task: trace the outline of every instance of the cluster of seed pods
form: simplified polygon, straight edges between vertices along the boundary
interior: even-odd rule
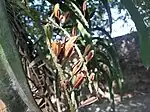
[[[72,75],[70,79],[63,81],[61,81],[61,87],[65,89],[66,89],[68,85],[72,85],[74,87],[72,88],[77,88],[83,83],[85,78],[87,77],[88,71],[86,67],[87,63],[91,60],[94,55],[94,50],[91,50],[91,45],[87,45],[83,54],[83,59],[79,59],[76,63],[73,64],[72,69]],[[71,57],[75,51],[74,45],[76,44],[76,39],[77,41],[78,37],[76,33],[76,27],[75,25],[72,29],[72,31],[71,38],[67,38],[69,39],[63,43],[59,42],[52,42],[51,46],[52,48],[52,49],[59,60],[65,59]],[[60,6],[57,2],[54,7],[54,14],[56,22],[63,24],[67,22],[68,21],[70,17],[70,12],[62,13],[60,9]],[[86,0],[83,3],[82,10],[85,17],[86,5]],[[93,79],[93,78],[94,77],[90,78]]]
[[[71,77],[68,79],[64,80],[60,82],[60,87],[65,90],[69,88],[78,89],[83,83],[84,85],[85,80],[88,79],[90,84],[93,80],[94,82],[95,74],[93,73],[92,72],[89,76],[88,70],[86,65],[87,65],[89,61],[93,58],[94,54],[94,50],[92,48],[92,44],[91,46],[90,44],[86,46],[84,51],[82,55],[82,59],[81,57],[78,57],[78,59],[75,63],[74,61],[71,71]],[[52,48],[52,49],[59,60],[68,59],[76,52],[75,47],[76,42],[78,38],[77,33],[77,27],[75,26],[72,28],[71,37],[66,39],[69,39],[63,43],[59,42],[52,42],[51,46]],[[67,23],[70,17],[70,13],[69,12],[63,13],[61,12],[59,4],[57,2],[54,7],[54,14],[56,22],[60,24],[64,24]],[[87,105],[92,104],[90,103],[94,102],[98,100],[98,98],[94,96],[92,97],[91,97],[86,100],[81,102],[81,107]],[[81,8],[84,16],[84,18],[86,13],[87,8],[86,4],[86,0],[85,0]]]

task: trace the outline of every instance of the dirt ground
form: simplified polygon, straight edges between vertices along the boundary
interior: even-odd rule
[[[140,93],[136,92],[138,93],[131,98],[126,98],[120,103],[116,105],[116,112],[150,112],[150,94],[148,93]],[[87,108],[82,109],[84,108],[82,108],[80,112],[111,112],[111,107],[108,103],[108,106],[105,102],[105,104],[93,104]]]
[[[150,112],[150,69],[147,69],[142,65],[139,53],[139,38],[137,35],[137,33],[133,33],[131,34],[125,35],[114,39],[119,53],[120,61],[122,68],[124,76],[124,81],[125,79],[123,91],[124,95],[123,94],[123,99],[121,102],[117,102],[116,107],[116,112]],[[109,112],[112,110],[110,104],[108,103],[97,102],[97,103],[91,105],[87,107],[80,109],[80,112]]]
[[[136,77],[134,76],[138,74],[133,74],[133,76],[128,76],[128,78],[126,78],[127,82],[125,83],[128,85],[124,85],[127,87],[124,90],[123,100],[121,102],[117,102],[116,107],[116,112],[150,112],[150,80],[149,82],[150,76],[150,72],[148,71],[147,70],[147,74],[142,74],[139,76]],[[91,105],[87,107],[80,109],[80,112],[111,112],[111,105],[108,103],[104,103],[98,102],[96,103]],[[117,98],[116,99],[117,101]]]

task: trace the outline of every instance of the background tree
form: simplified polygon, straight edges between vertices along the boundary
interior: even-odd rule
[[[12,25],[11,27],[8,23],[9,18],[8,18],[6,6],[5,1],[1,0],[0,3],[0,14],[1,12],[0,19],[0,89],[1,87],[0,93],[0,97],[6,104],[7,109],[1,110],[0,111],[4,111],[6,110],[14,112],[19,110],[23,110],[23,112],[26,108],[26,104],[30,109],[30,110],[39,112],[40,111],[37,106],[37,105],[32,97],[32,95],[29,88],[28,87],[26,78],[22,68],[22,66],[15,43],[13,39],[14,36],[11,29],[12,29]],[[7,8],[9,5],[11,4],[7,4]],[[24,101],[25,103],[22,102]],[[19,104],[21,105],[18,105]]]
[[[140,50],[141,58],[143,63],[148,69],[149,65],[150,61],[149,63],[150,58],[149,55],[149,51],[150,50],[146,49],[150,47],[149,44],[150,46],[149,32],[149,28],[148,24],[146,26],[146,23],[150,23],[149,22],[149,10],[147,6],[148,6],[147,0],[146,2],[146,0],[142,1],[138,1],[138,3],[136,0],[132,2],[127,0],[128,1],[122,0],[121,1],[122,3],[126,8],[129,12],[131,16],[131,17],[135,24],[138,32],[140,36]],[[145,10],[145,13],[139,13],[144,10]],[[143,4],[147,3],[146,5]],[[142,7],[144,6],[145,8]],[[143,9],[140,9],[141,8]],[[138,10],[139,9],[141,10]],[[137,18],[138,17],[140,18]],[[148,19],[145,19],[146,18]]]

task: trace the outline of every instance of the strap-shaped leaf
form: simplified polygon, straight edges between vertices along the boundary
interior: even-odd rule
[[[48,22],[45,26],[44,24],[44,29],[47,40],[48,38],[50,42],[52,38],[53,29],[52,31],[52,27]]]
[[[78,24],[78,28],[80,32],[86,41],[88,45],[89,44],[91,43],[90,36],[91,38],[91,36],[88,30],[90,29],[88,29],[89,27],[88,23],[84,16],[80,10],[76,5],[75,3],[68,1],[67,2],[70,6],[71,11],[74,12],[75,15],[77,19],[76,20]]]
[[[81,22],[82,20],[84,24],[88,29],[89,27],[89,25],[87,21],[81,11],[76,5],[76,4],[71,1],[68,1],[68,2],[70,5],[70,7],[77,17],[80,18]]]
[[[105,8],[108,14],[109,19],[109,23],[110,25],[109,24],[110,30],[110,34],[112,31],[112,19],[110,7],[108,1],[109,0],[101,0],[104,5]]]
[[[104,49],[105,48],[106,49],[108,54],[106,55],[105,53],[106,56],[110,57],[110,58],[113,63],[113,68],[114,72],[112,72],[112,76],[113,74],[115,78],[116,77],[115,79],[120,90],[122,87],[122,82],[119,82],[122,80],[123,76],[119,63],[118,57],[116,56],[118,56],[115,49],[114,48],[114,47],[109,44],[109,41],[107,45],[102,41],[102,39],[98,38],[94,37],[96,38],[92,38],[94,39],[101,40],[96,43],[99,45],[102,45]]]
[[[91,39],[90,38],[91,36],[89,32],[87,31],[79,20],[77,20],[78,26],[78,28],[85,40],[87,44],[91,44]]]

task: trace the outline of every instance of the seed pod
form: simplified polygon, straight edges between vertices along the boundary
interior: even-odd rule
[[[64,24],[64,23],[68,22],[68,21],[70,17],[70,13],[68,12],[64,13],[66,14],[61,15],[59,19],[60,23]]]
[[[68,54],[74,45],[75,41],[77,40],[77,36],[74,36],[70,38],[68,42],[66,42],[65,47],[65,54],[64,52],[66,58],[68,55]]]
[[[62,45],[61,42],[52,42],[51,46],[53,51],[56,56],[58,56],[60,53],[62,49]]]
[[[83,55],[83,57],[87,55],[87,54],[91,48],[91,44],[88,44],[85,49]]]
[[[57,2],[57,4],[55,4],[54,9],[54,16],[59,19],[60,15],[60,6]]]
[[[83,66],[83,62],[80,58],[77,63],[74,64],[72,68],[73,68],[72,72],[72,76],[73,75],[77,74],[82,68]]]
[[[77,27],[73,27],[72,30],[72,36],[76,36],[77,35],[76,28]]]
[[[86,73],[88,73],[86,71],[82,71],[76,75],[75,83],[73,85],[74,88],[78,88],[82,83],[85,77],[86,77]]]
[[[91,82],[94,81],[95,77],[95,73],[92,72],[89,77],[89,81]]]
[[[85,11],[86,11],[87,7],[86,0],[83,2],[83,5],[82,10]]]
[[[84,101],[82,101],[80,106],[78,107],[80,108],[91,104],[99,100],[98,99],[98,98],[94,96],[92,97],[91,97]]]
[[[84,14],[83,14],[85,17],[85,12],[87,8],[86,1],[86,0],[83,2],[83,4],[82,9]]]
[[[75,53],[75,50],[74,45],[69,51],[66,57],[69,58]]]
[[[94,50],[91,50],[85,58],[87,64],[93,57],[94,55]]]

